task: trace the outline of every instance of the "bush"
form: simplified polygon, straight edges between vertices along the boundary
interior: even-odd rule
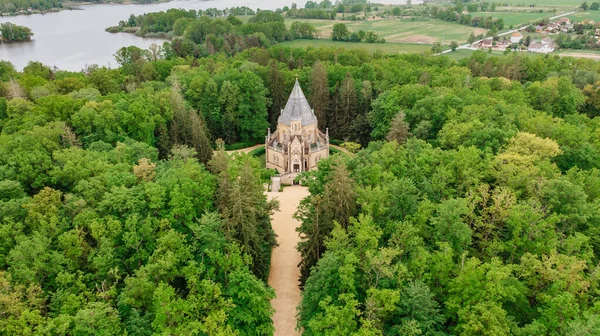
[[[121,28],[120,28],[116,26],[114,26],[106,28],[106,31],[110,33],[117,33],[121,31]]]
[[[248,153],[249,155],[254,157],[258,157],[265,154],[266,152],[266,150],[264,146],[262,147],[261,147],[254,149]]]

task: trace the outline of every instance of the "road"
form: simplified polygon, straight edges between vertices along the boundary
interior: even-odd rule
[[[505,36],[511,34],[515,32],[523,31],[529,27],[530,26],[526,25],[525,26],[515,29],[504,32],[497,35],[499,37]],[[458,49],[476,50],[478,49],[471,46],[474,44],[480,43],[483,39],[481,39],[474,42],[469,44],[469,43],[462,45],[457,48]],[[549,18],[549,20],[555,20],[559,18],[577,13],[577,11],[574,11],[562,14]],[[442,55],[453,51],[450,49],[442,52],[442,53],[436,55]]]
[[[275,336],[288,336],[301,335],[296,329],[296,310],[301,298],[299,283],[300,271],[298,265],[302,259],[296,248],[300,238],[295,229],[301,224],[292,217],[296,211],[301,200],[309,194],[307,187],[297,186],[286,187],[282,193],[267,192],[269,199],[277,198],[280,202],[280,210],[274,214],[271,221],[273,229],[277,235],[278,246],[273,250],[271,258],[271,267],[268,282],[270,286],[274,287],[277,297],[270,302],[275,310],[273,318],[275,329]]]

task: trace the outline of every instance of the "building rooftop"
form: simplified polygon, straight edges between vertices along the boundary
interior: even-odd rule
[[[530,49],[541,49],[544,45],[545,44],[537,43],[532,43],[534,42],[530,43],[529,48]]]
[[[278,123],[290,126],[292,121],[301,121],[302,126],[317,124],[317,119],[306,98],[299,84],[298,80],[296,80],[295,84],[287,103],[285,107],[282,111],[278,119]]]

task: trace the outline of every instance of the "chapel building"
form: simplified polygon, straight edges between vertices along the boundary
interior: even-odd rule
[[[318,161],[329,157],[329,139],[328,130],[324,133],[318,129],[318,121],[303,92],[297,79],[285,108],[281,111],[278,121],[277,130],[272,134],[269,128],[266,138],[266,167],[270,169],[276,169],[283,179],[294,179],[300,172],[316,169]]]

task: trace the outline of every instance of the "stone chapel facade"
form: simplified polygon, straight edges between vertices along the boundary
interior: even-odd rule
[[[329,141],[328,130],[324,133],[318,129],[318,121],[305,96],[297,80],[285,107],[279,116],[277,130],[272,134],[269,129],[266,138],[266,168],[275,169],[285,178],[293,178],[301,172],[316,169],[318,161],[329,156]]]

